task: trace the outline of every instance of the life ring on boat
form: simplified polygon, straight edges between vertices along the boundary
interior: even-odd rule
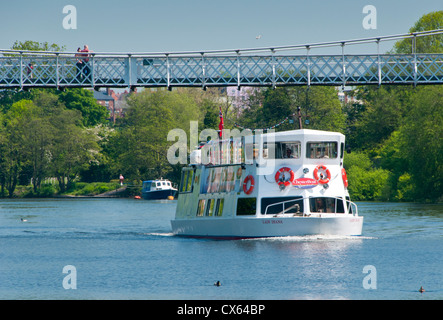
[[[254,182],[255,184],[254,177],[252,175],[248,175],[244,180],[243,186],[243,190],[245,194],[249,195],[253,191],[254,187]],[[248,189],[248,184],[250,181],[250,185]]]
[[[316,180],[321,184],[325,184],[329,182],[331,178],[331,174],[329,170],[323,165],[318,165],[314,170],[313,175]],[[320,173],[320,177],[318,173],[319,170],[323,171],[326,175],[326,179],[322,173]]]
[[[292,184],[292,181],[294,181],[295,175],[293,171],[290,168],[286,167],[282,167],[276,172],[275,176],[275,180],[279,185],[283,185],[282,184],[286,187]],[[290,176],[291,177],[287,180],[280,180],[280,175],[283,174],[285,173],[283,172],[289,172]]]
[[[348,186],[348,182],[347,175],[345,168],[342,168],[341,173],[342,173],[342,177],[345,188],[349,187]]]

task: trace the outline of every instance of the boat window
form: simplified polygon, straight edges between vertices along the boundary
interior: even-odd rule
[[[222,216],[224,204],[224,199],[217,199],[214,215],[215,216]]]
[[[256,213],[256,198],[238,198],[237,205],[237,209],[236,214],[239,215],[255,215]]]
[[[242,171],[241,166],[231,166],[229,167],[222,167],[210,168],[204,173],[201,185],[201,193],[222,193],[227,192],[238,191],[242,183],[241,179]]]
[[[275,149],[275,159],[284,159],[288,158],[291,159],[296,159],[300,158],[301,152],[301,143],[297,141],[298,142],[276,142],[274,143]],[[272,154],[268,149],[268,144],[264,142],[263,149],[263,158],[266,159],[270,158],[269,155]]]
[[[346,196],[346,204],[348,208],[348,212],[352,214],[353,214],[353,206],[351,205],[350,198],[349,196]]]
[[[310,211],[314,213],[345,213],[344,209],[343,200],[339,198],[317,197],[313,197],[315,198],[310,198]]]
[[[303,213],[303,202],[302,197],[274,197],[270,198],[261,198],[261,214],[272,214],[287,213],[292,214]]]
[[[179,189],[180,191],[180,193],[191,192],[193,191],[193,184],[194,174],[194,170],[183,170],[182,173],[181,180],[181,184]],[[170,186],[170,182],[168,182],[169,187]]]
[[[243,149],[242,152],[242,158],[243,158],[245,163],[252,163],[253,159],[258,159],[259,150],[259,146],[258,143],[245,143],[244,151]]]
[[[336,158],[337,158],[337,142],[328,141],[325,141],[321,142],[308,142],[307,145],[307,151],[306,149],[307,154],[307,158],[315,159]]]
[[[207,202],[206,207],[205,216],[212,216],[214,211],[214,209],[215,199],[208,199]]]
[[[197,213],[196,216],[203,216],[204,211],[205,207],[206,200],[204,199],[200,199],[198,203]]]

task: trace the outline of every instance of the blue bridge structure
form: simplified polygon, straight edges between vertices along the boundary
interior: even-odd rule
[[[52,87],[61,89],[71,87],[99,88],[106,87],[128,87],[132,89],[139,87],[194,87],[227,86],[297,86],[325,85],[340,86],[408,84],[443,84],[443,53],[417,53],[415,49],[418,38],[443,34],[443,29],[428,31],[372,38],[311,44],[248,49],[187,52],[137,53],[91,53],[79,57],[77,52],[55,52],[27,51],[0,49],[0,89],[24,89],[42,87]],[[380,42],[394,40],[411,39],[411,54],[389,54],[380,53]],[[346,49],[351,45],[374,43],[377,49],[375,54],[346,54]],[[341,47],[341,54],[331,55],[312,55],[312,48]]]

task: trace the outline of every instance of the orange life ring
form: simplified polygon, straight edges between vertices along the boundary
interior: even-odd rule
[[[286,187],[290,185],[291,185],[294,180],[295,176],[294,172],[289,168],[287,167],[282,167],[276,172],[275,176],[275,180],[279,185],[283,185],[282,184]],[[290,177],[288,180],[284,181],[285,180],[280,180],[280,175],[285,172],[289,172],[290,173]]]
[[[255,184],[254,177],[251,175],[249,175],[244,179],[243,188],[244,193],[249,195],[253,191],[254,187],[254,182]],[[248,189],[248,184],[250,180],[250,185]]]
[[[316,180],[321,184],[325,184],[329,182],[331,178],[331,174],[329,170],[323,165],[318,165],[314,170],[313,175]],[[318,173],[319,170],[324,171],[325,175],[326,173],[326,178],[323,177],[323,174],[320,173],[320,177]]]
[[[348,186],[348,181],[346,172],[345,168],[342,168],[341,173],[342,173],[342,177],[345,188],[349,187]]]

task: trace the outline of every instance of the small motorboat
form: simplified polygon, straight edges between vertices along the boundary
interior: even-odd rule
[[[148,180],[143,182],[143,185],[141,193],[144,200],[161,200],[165,199],[172,200],[174,199],[177,193],[177,189],[173,187],[171,181],[162,178],[155,180]]]

